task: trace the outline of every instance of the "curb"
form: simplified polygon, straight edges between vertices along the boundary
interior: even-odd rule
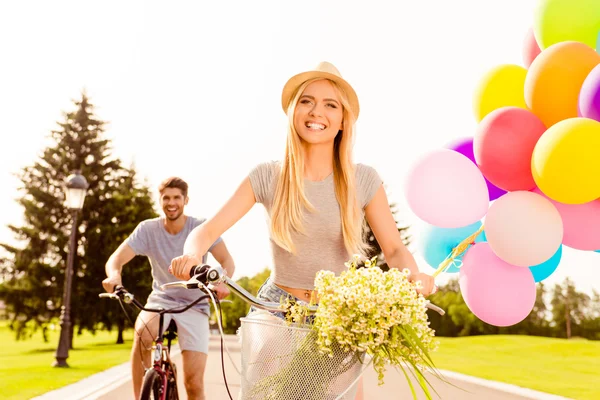
[[[537,400],[573,400],[569,398],[538,391],[531,389],[525,388],[515,385],[502,382],[489,380],[446,370],[439,370],[440,374],[447,378],[453,379],[474,384],[506,393]]]

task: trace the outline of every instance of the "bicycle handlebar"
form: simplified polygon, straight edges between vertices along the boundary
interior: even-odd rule
[[[247,303],[257,308],[269,311],[279,312],[284,311],[280,303],[268,302],[258,299],[243,288],[226,275],[221,266],[211,266],[207,264],[195,266],[190,270],[191,279],[187,281],[180,281],[168,283],[161,286],[162,290],[175,287],[183,287],[188,289],[197,288],[201,288],[209,284],[216,285],[223,283],[227,286],[239,297]],[[445,311],[432,303],[428,303],[426,307],[444,316]],[[307,311],[311,314],[316,313],[318,306],[310,306]]]

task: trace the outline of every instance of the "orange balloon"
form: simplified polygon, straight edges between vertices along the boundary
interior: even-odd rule
[[[578,103],[579,93],[585,79],[591,70],[600,63],[600,54],[590,47],[582,43],[573,41],[555,43],[540,53],[531,64],[526,77],[524,90],[526,105],[543,121],[547,128],[562,120],[578,116]]]

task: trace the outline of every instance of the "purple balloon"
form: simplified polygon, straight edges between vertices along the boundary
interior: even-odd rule
[[[477,165],[475,160],[473,146],[473,138],[463,138],[453,142],[446,146],[446,148],[456,151],[462,154],[471,160],[475,164]],[[506,193],[506,191],[494,185],[486,179],[485,180],[486,184],[488,188],[489,200],[492,201],[498,198]]]
[[[578,105],[579,116],[600,121],[600,63],[589,73],[584,82],[580,91]]]

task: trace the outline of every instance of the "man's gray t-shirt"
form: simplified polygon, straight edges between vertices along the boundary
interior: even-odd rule
[[[180,232],[174,235],[167,232],[164,226],[165,219],[161,217],[142,221],[128,238],[126,242],[137,255],[147,256],[150,261],[153,280],[152,286],[153,290],[148,298],[147,306],[153,308],[160,307],[167,308],[190,303],[202,295],[202,291],[180,288],[174,288],[163,290],[159,287],[166,283],[179,280],[167,271],[172,259],[183,254],[185,241],[193,229],[207,220],[187,216],[184,227]],[[209,314],[209,304],[204,301],[195,306]],[[209,251],[223,239],[218,238],[209,249]],[[206,253],[201,260],[204,264],[207,259]]]

